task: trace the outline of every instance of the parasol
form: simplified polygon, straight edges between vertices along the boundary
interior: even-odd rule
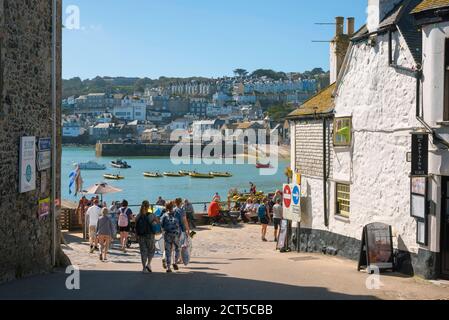
[[[101,195],[102,198],[104,194],[116,193],[124,191],[122,190],[114,187],[106,183],[98,183],[88,188],[84,193],[91,194]]]

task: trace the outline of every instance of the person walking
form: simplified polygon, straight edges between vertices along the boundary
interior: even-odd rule
[[[120,208],[120,204],[118,201],[114,201],[110,207],[109,210],[109,214],[113,227],[113,235],[111,240],[111,244],[116,239],[117,231],[118,216],[120,212],[119,210]]]
[[[257,212],[259,220],[262,226],[262,241],[267,242],[266,235],[268,225],[270,222],[270,218],[268,212],[267,204],[267,200],[264,200],[259,206],[257,210],[259,210]]]
[[[179,270],[177,262],[180,258],[180,238],[181,230],[182,218],[178,210],[176,213],[174,209],[174,204],[170,202],[166,206],[166,213],[162,217],[161,222],[161,226],[164,232],[164,243],[166,259],[166,272],[171,274],[172,251],[174,251],[175,257],[173,267],[175,271]]]
[[[191,228],[192,229],[196,229],[195,219],[194,212],[194,208],[192,204],[193,203],[190,203],[188,199],[185,199],[184,202],[183,208],[186,213],[187,218],[189,225]]]
[[[152,225],[158,225],[159,223],[158,219],[155,214],[149,212],[150,206],[149,202],[145,200],[142,203],[139,214],[136,217],[136,232],[139,244],[140,251],[143,270],[142,268],[142,273],[152,273],[151,262],[154,256],[155,252],[155,233]]]
[[[119,210],[118,224],[119,228],[120,236],[120,241],[121,249],[125,254],[126,252],[126,245],[130,229],[130,225],[132,220],[133,215],[132,211],[128,206],[128,201],[123,199],[121,208]]]
[[[110,246],[110,242],[112,238],[113,228],[112,222],[108,215],[108,208],[101,208],[101,215],[98,221],[97,225],[96,232],[100,246],[100,257],[99,257],[101,261],[107,261],[107,254]]]
[[[283,208],[281,204],[282,200],[281,199],[277,199],[275,204],[273,207],[273,212],[274,232],[274,241],[277,242],[279,237],[280,230],[280,226],[283,219]]]
[[[93,201],[93,205],[87,210],[86,216],[88,217],[89,227],[89,237],[90,249],[90,253],[94,253],[94,250],[98,250],[98,240],[96,232],[98,222],[101,212],[101,208],[99,207],[99,203],[98,199],[94,199]]]

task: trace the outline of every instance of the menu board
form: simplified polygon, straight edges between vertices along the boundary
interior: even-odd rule
[[[362,245],[359,262],[358,270],[365,268],[369,270],[376,266],[379,270],[388,269],[394,269],[393,250],[392,235],[391,226],[381,223],[373,223],[364,227],[362,238]]]

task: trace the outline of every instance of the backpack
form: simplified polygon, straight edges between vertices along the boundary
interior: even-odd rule
[[[264,205],[260,205],[258,209],[258,217],[261,218],[261,219],[266,217],[266,206]]]
[[[129,209],[130,208],[126,208],[126,210],[123,210],[123,208],[121,208],[118,220],[118,226],[121,227],[128,227],[129,221],[127,213]]]
[[[177,216],[174,215],[176,214],[167,214],[169,213],[165,214],[162,220],[162,227],[166,233],[176,233],[180,231],[180,221]]]
[[[144,215],[139,215],[139,216],[136,222],[136,233],[138,236],[142,236],[149,235],[151,232],[152,231],[150,225],[148,221],[148,217]]]

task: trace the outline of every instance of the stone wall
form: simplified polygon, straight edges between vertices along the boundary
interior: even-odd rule
[[[22,136],[50,137],[52,133],[51,62],[52,0],[0,0],[0,57],[2,81],[0,91],[0,197],[1,201],[0,212],[0,282],[49,271],[52,267],[52,221],[51,216],[39,221],[37,216],[38,200],[51,196],[51,170],[37,174],[36,190],[19,195],[19,143]],[[59,1],[58,54],[57,58],[58,100],[60,102],[61,82],[61,1]],[[58,182],[56,189],[59,195],[60,186]],[[57,156],[60,163],[60,147]],[[60,113],[58,112],[58,123],[60,123]]]

